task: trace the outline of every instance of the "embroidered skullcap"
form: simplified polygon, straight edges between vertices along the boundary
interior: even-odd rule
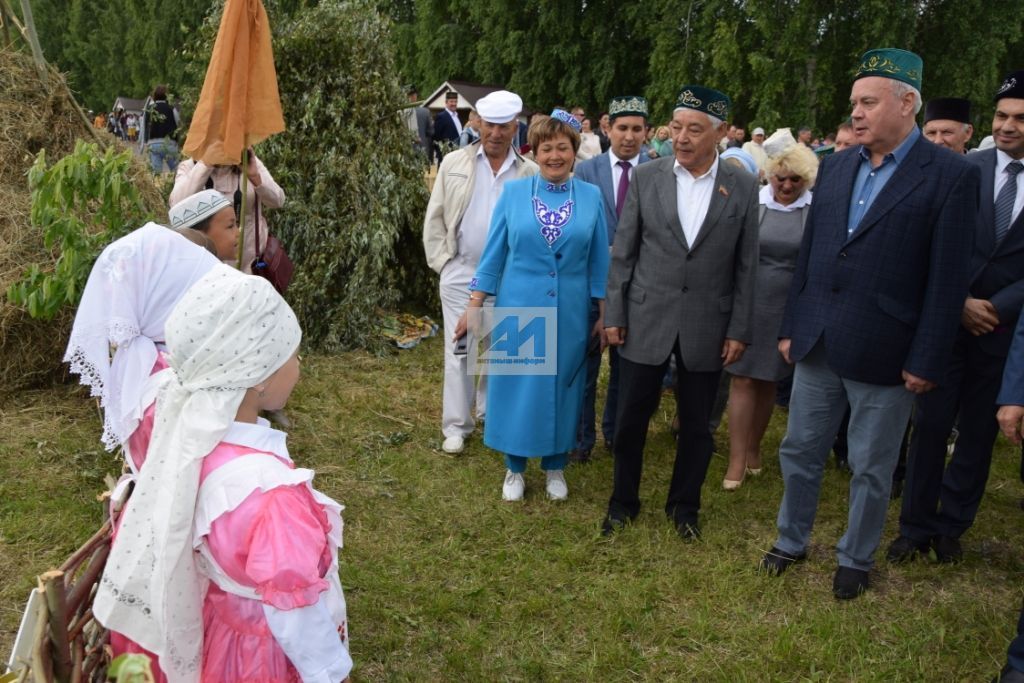
[[[552,111],[550,116],[570,126],[576,133],[580,133],[582,129],[581,122],[576,119],[572,114],[563,109],[557,108]]]
[[[765,130],[761,127],[757,127],[753,130],[752,135],[765,135]]]
[[[731,106],[731,100],[727,95],[717,90],[699,85],[690,84],[682,87],[677,97],[675,111],[682,109],[692,109],[706,113],[723,121],[727,119]]]
[[[447,100],[458,99],[458,93],[454,91],[447,91],[445,95],[445,99]]]
[[[504,90],[500,90],[490,93],[476,102],[476,110],[481,119],[490,123],[500,124],[509,122],[515,119],[522,111],[523,105],[521,98],[514,93]]]
[[[791,132],[790,127],[778,129],[769,137],[763,142],[763,148],[767,156],[772,157],[777,157],[784,153],[789,148],[798,144]]]
[[[621,116],[640,116],[647,120],[649,113],[649,109],[647,99],[641,96],[622,96],[612,98],[608,111],[609,120],[613,120]]]
[[[958,98],[936,98],[929,101],[925,107],[924,123],[934,120],[949,120],[964,123],[971,123],[970,112],[971,104],[969,100]]]
[[[912,52],[895,48],[883,48],[866,51],[862,56],[855,75],[854,80],[866,77],[882,77],[900,81],[908,84],[920,91],[923,74],[923,62],[920,56]]]
[[[209,189],[201,191],[186,198],[174,205],[169,211],[170,227],[177,229],[191,227],[211,217],[224,208],[232,205],[230,201],[221,193],[215,190]]]
[[[1024,99],[1024,71],[1016,71],[1007,75],[994,96],[994,102],[1004,98]]]

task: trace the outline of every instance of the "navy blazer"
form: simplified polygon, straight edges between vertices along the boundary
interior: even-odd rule
[[[843,378],[879,385],[902,384],[902,370],[938,384],[943,378],[967,293],[979,200],[980,170],[963,158],[920,137],[873,202],[854,234],[848,237],[847,224],[852,191],[860,161],[860,146],[823,158],[779,337],[791,339],[791,360],[801,361],[823,337],[829,367]]]
[[[435,116],[434,123],[434,140],[437,141],[445,140],[458,143],[459,139],[459,132],[447,109],[443,109]]]
[[[610,247],[613,243],[618,220],[615,208],[617,187],[613,187],[613,176],[608,151],[592,158],[578,163],[575,168],[575,177],[595,185],[600,188],[604,201],[605,217]],[[637,164],[642,164],[652,160],[647,154],[641,153]]]
[[[1018,320],[1004,370],[1000,392],[996,400],[997,405],[1013,405],[1024,406],[1024,315]]]
[[[989,300],[996,309],[1000,322],[995,331],[978,337],[978,343],[987,353],[1001,357],[1007,356],[1015,327],[1024,303],[1024,211],[1017,217],[1005,239],[997,246],[995,240],[994,213],[994,187],[997,154],[995,148],[967,155],[967,160],[979,167],[981,174],[980,204],[975,245],[971,265],[970,295],[975,298]]]

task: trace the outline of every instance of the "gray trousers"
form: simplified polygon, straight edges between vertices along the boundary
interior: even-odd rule
[[[780,446],[780,463],[785,489],[777,520],[779,536],[775,546],[786,553],[801,554],[807,548],[817,509],[824,467],[848,402],[851,408],[848,436],[849,451],[848,460],[851,472],[847,531],[837,544],[838,565],[863,570],[869,570],[881,538],[888,506],[892,476],[899,454],[901,440],[913,406],[914,395],[901,386],[876,385],[844,379],[827,367],[824,344],[820,341],[805,358],[796,365],[786,434]]]

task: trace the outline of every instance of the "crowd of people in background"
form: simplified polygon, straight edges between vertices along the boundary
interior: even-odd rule
[[[993,135],[969,155],[970,103],[957,97],[930,100],[919,128],[923,63],[915,53],[889,48],[867,51],[855,67],[849,119],[822,137],[806,126],[767,131],[730,122],[731,98],[700,83],[682,86],[667,125],[652,125],[645,97],[617,97],[595,123],[580,106],[531,116],[526,138],[516,135],[521,100],[502,90],[477,101],[481,139],[443,155],[423,226],[427,262],[440,276],[446,330],[442,428],[445,452],[458,453],[485,417],[484,444],[504,455],[503,501],[524,501],[526,460],[538,457],[552,501],[570,495],[565,469],[592,459],[598,423],[615,461],[611,493],[600,527],[605,536],[625,532],[638,518],[642,469],[649,423],[666,385],[674,388],[676,452],[664,513],[684,542],[701,538],[701,493],[714,447],[713,433],[728,404],[729,461],[722,487],[732,492],[765,469],[762,441],[776,402],[788,407],[787,426],[777,459],[785,489],[777,515],[778,536],[757,564],[762,573],[777,577],[807,557],[826,462],[834,448],[851,479],[847,527],[836,545],[835,598],[853,600],[868,590],[890,499],[902,496],[899,531],[884,554],[893,565],[931,555],[938,563],[956,563],[982,499],[999,428],[1019,444],[1024,416],[1024,318],[1024,184],[1018,181],[1024,155],[1024,72],[1011,73],[994,91]],[[465,336],[473,332],[471,311],[488,307],[553,307],[558,319],[557,374],[474,377],[467,360]],[[454,140],[462,130],[454,91],[433,123],[437,139]],[[1024,611],[1018,631],[999,681],[1024,681]],[[599,421],[595,404],[597,376],[606,347],[610,366],[605,408]]]

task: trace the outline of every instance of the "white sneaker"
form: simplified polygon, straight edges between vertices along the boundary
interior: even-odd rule
[[[546,489],[549,499],[554,500],[565,500],[568,495],[568,488],[564,477],[563,470],[550,470],[545,472],[547,480]]]
[[[464,437],[457,435],[450,436],[445,439],[442,446],[443,451],[450,454],[454,454],[461,453],[464,448]]]
[[[525,481],[522,473],[514,473],[509,470],[507,470],[502,489],[502,498],[506,501],[522,501],[525,490]]]

